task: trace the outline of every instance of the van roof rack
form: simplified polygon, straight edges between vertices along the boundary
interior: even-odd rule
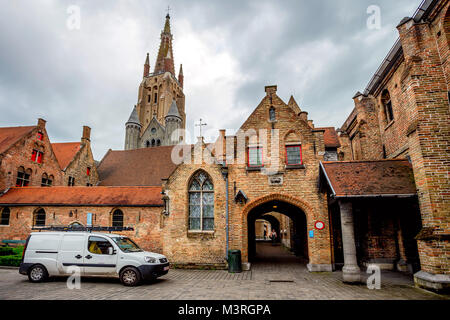
[[[31,230],[45,231],[71,231],[86,232],[99,231],[108,232],[110,233],[116,231],[116,232],[121,231],[134,231],[134,227],[113,227],[91,226],[35,226],[31,228],[33,229]]]

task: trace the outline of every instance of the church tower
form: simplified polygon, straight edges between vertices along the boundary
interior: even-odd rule
[[[126,125],[126,137],[125,150],[165,145],[172,145],[180,142],[171,139],[174,128],[181,129],[185,129],[186,124],[185,103],[185,97],[183,91],[184,80],[183,69],[181,65],[178,76],[176,76],[172,42],[174,37],[171,32],[170,15],[167,14],[163,30],[161,31],[160,44],[153,72],[151,72],[150,63],[150,58],[148,52],[145,60],[142,81],[139,87],[138,98],[138,102],[135,108],[137,121],[140,127],[138,135],[134,134],[135,127],[129,128],[129,120]]]

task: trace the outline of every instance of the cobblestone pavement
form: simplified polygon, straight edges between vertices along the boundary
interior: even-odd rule
[[[62,299],[153,299],[170,300],[174,299],[215,300],[274,300],[278,299],[297,300],[325,299],[332,300],[386,299],[390,300],[431,299],[450,299],[450,296],[439,295],[420,289],[414,288],[411,277],[399,273],[389,272],[383,272],[381,280],[382,284],[381,290],[369,290],[366,285],[347,285],[341,282],[341,272],[325,273],[309,273],[303,262],[284,249],[278,246],[273,247],[269,244],[258,244],[258,259],[252,266],[251,271],[238,274],[230,274],[226,271],[220,270],[209,271],[199,270],[170,270],[169,274],[151,283],[145,283],[138,287],[131,288],[122,286],[118,279],[90,278],[82,278],[81,289],[68,290],[66,286],[66,278],[54,278],[45,283],[37,284],[29,283],[27,277],[18,274],[17,270],[0,269],[0,299],[24,299],[28,300],[45,299],[55,300]]]

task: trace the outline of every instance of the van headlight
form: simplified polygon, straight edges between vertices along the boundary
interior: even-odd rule
[[[150,263],[157,263],[157,259],[153,257],[145,256],[144,258],[145,262]]]

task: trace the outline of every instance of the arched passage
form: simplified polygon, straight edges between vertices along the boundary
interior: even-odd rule
[[[257,247],[255,233],[255,223],[257,219],[265,219],[278,228],[277,234],[280,239],[280,230],[279,221],[267,213],[275,212],[288,217],[292,223],[292,228],[293,232],[292,236],[293,240],[293,251],[299,256],[308,259],[308,246],[306,234],[307,234],[307,222],[306,215],[302,209],[285,199],[276,198],[270,199],[270,198],[255,205],[250,208],[247,215],[247,223],[248,233],[247,237],[248,259],[249,261],[253,261],[256,256],[256,249]]]
[[[272,215],[266,214],[262,216],[258,219],[261,219],[265,220],[270,223],[272,231],[273,230],[275,230],[276,234],[279,235],[280,235],[280,221],[275,217]],[[279,243],[279,239],[278,237],[278,241]],[[268,235],[269,237],[269,234]]]

